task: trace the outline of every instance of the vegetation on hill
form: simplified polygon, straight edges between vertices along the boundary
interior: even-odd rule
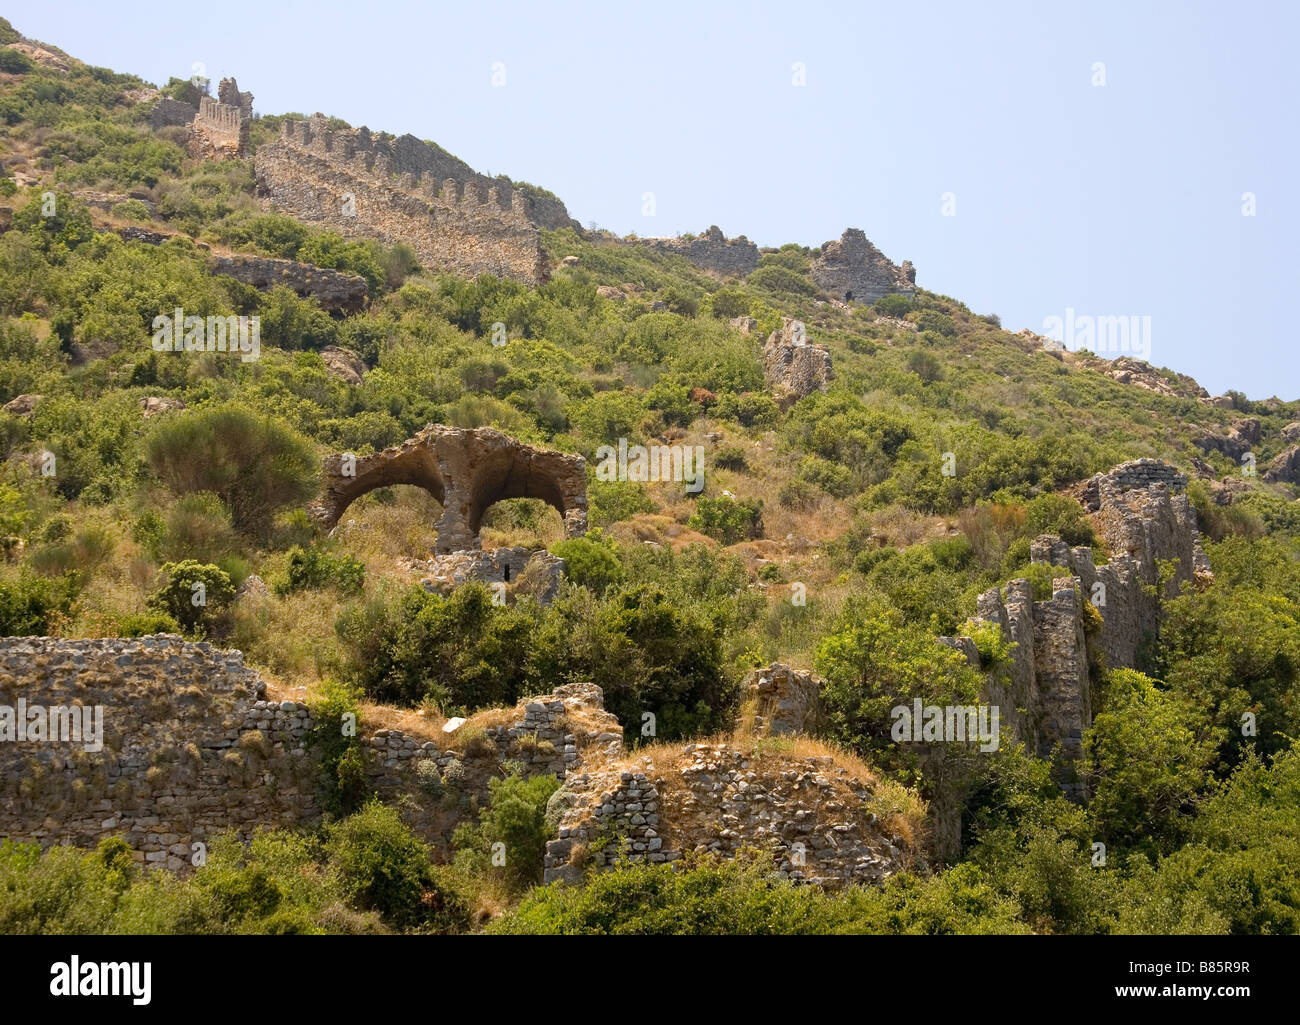
[[[342,238],[263,210],[254,194],[251,160],[204,165],[186,156],[182,129],[149,130],[145,82],[71,60],[67,72],[12,59],[0,67],[0,187],[13,219],[0,238],[0,402],[39,395],[30,413],[0,413],[0,633],[122,637],[167,628],[242,649],[275,688],[353,686],[368,700],[462,716],[573,680],[596,681],[631,736],[652,707],[665,742],[715,732],[732,721],[744,672],[777,658],[817,668],[828,680],[829,736],[925,794],[933,783],[880,729],[895,698],[971,700],[980,680],[931,639],[964,625],[981,590],[1029,571],[1029,539],[1048,530],[1085,546],[1099,542],[1065,488],[1128,458],[1203,459],[1217,476],[1240,474],[1237,462],[1193,443],[1247,413],[1261,421],[1260,466],[1277,454],[1300,402],[1235,400],[1235,410],[1146,391],[1041,350],[955,299],[924,291],[852,308],[821,294],[808,275],[810,251],[794,244],[766,254],[748,278],[723,282],[676,256],[569,229],[544,234],[554,277],[539,289],[486,277],[466,281],[418,267],[410,250]],[[475,910],[509,908],[491,928],[508,932],[1298,932],[1300,866],[1300,521],[1294,489],[1255,481],[1226,508],[1192,486],[1216,581],[1173,600],[1147,665],[1104,675],[1084,747],[1096,797],[1084,808],[1060,798],[1043,763],[1009,747],[978,766],[957,863],[832,896],[771,881],[756,862],[620,868],[573,889],[535,888],[537,859],[501,878],[483,853],[501,834],[535,850],[540,789],[507,780],[461,837],[462,857],[423,848],[393,810],[367,804],[314,837],[269,832],[246,850],[224,841],[186,882],[136,870],[113,842],[93,852],[0,846],[0,931],[462,931],[479,925]],[[568,578],[554,603],[496,605],[482,586],[430,596],[409,564],[430,554],[437,503],[414,487],[383,488],[354,503],[335,537],[319,537],[303,512],[323,453],[379,451],[433,422],[498,428],[524,440],[587,455],[616,442],[703,445],[707,486],[589,482],[593,534],[565,541],[558,514],[538,500],[508,500],[488,510],[484,543],[549,547],[568,561]],[[208,272],[205,247],[290,258],[362,274],[372,291],[366,311],[340,319],[281,286],[264,292]],[[798,317],[835,360],[831,389],[783,407],[764,386],[761,345],[783,316]],[[153,351],[151,321],[179,306],[188,314],[260,316],[262,358]],[[331,374],[319,353],[332,344],[355,350],[370,369],[355,387]],[[175,236],[155,247],[115,233],[128,224]],[[1245,738],[1234,715],[1245,706],[1271,729]],[[200,612],[180,600],[199,579],[214,600]],[[145,418],[147,397],[177,399],[184,407]],[[86,203],[90,191],[121,197],[109,210]],[[270,117],[255,124],[253,144],[275,135]],[[741,315],[759,323],[747,336],[728,323]],[[271,586],[234,596],[255,573]]]

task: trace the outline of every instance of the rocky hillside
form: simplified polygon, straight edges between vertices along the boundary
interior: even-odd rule
[[[151,82],[83,63],[0,22],[0,703],[37,707],[51,731],[71,705],[103,708],[103,745],[27,734],[6,745],[0,918],[34,932],[73,928],[27,894],[47,869],[83,889],[101,931],[718,931],[1285,932],[1300,929],[1295,737],[1300,729],[1300,401],[1207,392],[1175,369],[1074,351],[926,288],[925,268],[883,254],[857,226],[821,245],[762,246],[712,226],[698,236],[648,240],[580,227],[545,189],[479,173],[432,142],[355,127],[322,113],[261,111],[233,80]],[[230,924],[224,892],[242,879],[277,893]]]

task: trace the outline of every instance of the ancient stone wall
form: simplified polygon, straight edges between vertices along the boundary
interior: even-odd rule
[[[295,702],[267,703],[263,684],[237,651],[222,651],[166,634],[136,639],[74,640],[40,637],[0,639],[0,704],[16,709],[21,699],[28,707],[102,706],[103,750],[87,751],[85,743],[30,740],[0,743],[0,836],[50,845],[93,846],[102,836],[124,836],[139,861],[179,869],[189,867],[193,844],[206,842],[214,833],[232,828],[247,836],[258,826],[297,826],[319,817],[317,764],[303,743],[311,723],[305,707]]]
[[[413,248],[424,267],[472,276],[487,273],[531,284],[542,284],[549,275],[532,204],[522,192],[481,176],[464,173],[465,164],[408,136],[392,141],[363,129],[333,132],[322,117],[307,121],[284,121],[281,139],[258,149],[255,164],[258,192],[274,209],[310,223],[323,224],[345,235],[375,238],[389,245],[403,243]]]
[[[792,399],[802,398],[819,390],[824,391],[834,376],[829,351],[825,346],[808,344],[806,337],[806,330],[802,322],[783,316],[781,328],[771,333],[764,346],[763,357],[765,377],[770,387],[781,397]]]
[[[544,881],[577,880],[588,866],[607,869],[623,856],[633,863],[675,862],[687,852],[710,852],[729,858],[747,848],[771,851],[776,872],[795,881],[835,888],[854,882],[875,883],[911,865],[915,853],[902,837],[891,832],[872,783],[855,778],[829,756],[802,756],[782,751],[706,743],[689,745],[672,765],[656,764],[655,752],[573,775],[548,804],[548,819],[556,821],[556,838],[547,844]]]
[[[170,634],[133,639],[73,640],[46,637],[4,638],[0,647],[0,839],[91,847],[106,836],[122,836],[141,862],[187,872],[195,845],[231,828],[247,840],[260,827],[312,827],[320,823],[320,765],[307,737],[315,724],[308,707],[300,702],[266,700],[266,687],[237,651],[223,651]],[[622,753],[622,730],[616,718],[604,710],[601,690],[592,684],[575,683],[534,698],[482,729],[470,722],[436,743],[393,728],[368,731],[363,717],[361,741],[369,785],[381,798],[412,807],[413,825],[443,853],[452,829],[476,800],[481,807],[489,800],[489,779],[502,777],[506,763],[519,764],[525,776],[551,774],[562,780],[581,764],[599,764]],[[102,707],[102,746],[89,744],[89,734],[64,742],[13,734],[15,713],[74,706]],[[461,802],[449,808],[441,795],[451,789]]]
[[[746,276],[756,268],[758,263],[758,247],[743,235],[729,240],[715,224],[709,228],[702,237],[690,238],[649,238],[637,239],[638,243],[661,252],[679,255],[701,268],[725,275],[736,276]]]
[[[900,266],[892,263],[866,237],[860,229],[850,228],[845,230],[840,240],[825,243],[819,256],[812,261],[811,277],[818,287],[844,300],[870,304],[888,293],[911,295],[915,289],[915,270],[907,260]]]
[[[251,94],[246,94],[249,98],[249,108],[225,103],[207,96],[201,97],[198,111],[190,126],[189,152],[198,159],[221,160],[240,158],[247,154],[251,120]]]
[[[329,312],[346,316],[360,311],[365,307],[368,295],[367,281],[358,275],[332,269],[322,268],[292,260],[266,257],[234,255],[213,257],[208,263],[212,274],[227,275],[261,290],[267,290],[277,285],[284,285],[300,296],[314,298]]]
[[[822,682],[810,673],[793,669],[781,663],[774,663],[767,668],[752,670],[741,684],[741,730],[753,736],[815,734],[820,722],[820,693]]]

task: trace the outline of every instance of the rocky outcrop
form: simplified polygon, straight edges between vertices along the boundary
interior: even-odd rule
[[[781,328],[773,332],[766,341],[763,354],[765,377],[770,387],[780,396],[797,399],[827,388],[833,374],[829,350],[825,346],[809,344],[806,339],[806,330],[802,322],[783,316]]]
[[[1235,461],[1251,450],[1259,443],[1261,435],[1261,422],[1255,418],[1244,418],[1234,422],[1226,432],[1220,433],[1205,432],[1195,439],[1195,444],[1205,452],[1216,451]]]
[[[209,270],[214,274],[229,276],[263,291],[283,284],[301,297],[316,299],[324,309],[332,313],[346,316],[360,311],[367,304],[368,288],[365,279],[357,275],[332,269],[321,268],[291,260],[258,256],[233,255],[213,257],[209,262]]]
[[[365,363],[354,351],[338,346],[326,346],[320,354],[327,370],[331,375],[350,385],[360,385],[367,370]]]
[[[868,240],[862,230],[849,227],[838,241],[827,241],[821,248],[821,254],[811,262],[811,277],[815,284],[824,291],[844,300],[869,304],[888,294],[897,293],[911,296],[915,290],[915,270],[907,260],[900,266],[892,263]]]
[[[1054,577],[1050,599],[1034,602],[1028,579],[1011,580],[1004,595],[996,588],[978,598],[976,620],[997,625],[1016,646],[1006,672],[988,679],[988,701],[1002,708],[1002,725],[1044,758],[1059,747],[1063,760],[1062,782],[1068,792],[1082,792],[1067,767],[1081,755],[1081,734],[1092,722],[1090,666],[1095,656],[1113,668],[1136,666],[1140,648],[1157,637],[1162,602],[1209,571],[1185,489],[1186,477],[1169,464],[1143,458],[1090,478],[1079,493],[1110,556],[1108,563],[1097,567],[1089,547],[1071,547],[1056,535],[1041,535],[1031,544],[1031,562],[1066,569],[1070,575]],[[1161,585],[1160,563],[1173,564],[1171,576]]]
[[[819,699],[822,682],[810,673],[798,671],[780,663],[774,663],[767,668],[753,670],[743,681],[741,687],[741,731],[756,736],[814,734],[820,724]]]
[[[468,429],[432,424],[406,442],[369,456],[331,455],[324,460],[321,496],[307,510],[315,522],[326,529],[332,528],[350,503],[372,489],[407,483],[426,489],[444,508],[437,525],[437,553],[442,554],[481,548],[478,532],[484,512],[492,504],[506,498],[538,498],[555,507],[563,518],[567,537],[578,536],[586,531],[585,460],[580,456],[530,446],[491,428]]]
[[[702,236],[690,238],[640,238],[637,242],[657,251],[681,256],[697,266],[723,275],[734,276],[744,276],[756,269],[758,262],[758,247],[743,236],[728,240],[717,226],[713,224]]]
[[[169,397],[147,396],[141,400],[141,407],[145,420],[169,412],[182,410],[186,409],[186,404],[181,400]]]
[[[1120,355],[1112,360],[1098,359],[1095,365],[1118,383],[1131,384],[1164,396],[1210,400],[1209,393],[1192,378],[1181,374],[1172,374],[1173,384],[1166,376],[1146,361]]]
[[[18,396],[1,406],[3,412],[22,417],[29,416],[44,399],[43,395],[31,393],[26,393]]]
[[[758,330],[758,323],[755,318],[748,316],[742,316],[733,318],[729,321],[730,326],[738,330],[741,334],[748,335]]]
[[[1300,446],[1293,446],[1280,454],[1270,462],[1263,475],[1265,481],[1272,483],[1279,483],[1300,484]]]

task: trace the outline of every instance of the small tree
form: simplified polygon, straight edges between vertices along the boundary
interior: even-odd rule
[[[169,615],[178,622],[186,633],[204,634],[214,618],[234,597],[235,589],[227,573],[218,566],[187,560],[177,563],[167,563],[161,569],[167,580],[149,599],[149,607],[155,611]]]

